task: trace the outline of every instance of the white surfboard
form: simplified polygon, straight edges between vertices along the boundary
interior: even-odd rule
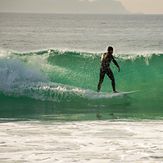
[[[139,91],[127,91],[125,92],[110,93],[105,93],[108,95],[117,96],[121,96],[131,94],[138,92]]]
[[[103,99],[116,97],[121,96],[126,96],[130,94],[132,94],[137,92],[139,91],[129,91],[123,92],[113,93],[99,92],[100,93],[92,91],[87,94],[88,95],[90,99]]]

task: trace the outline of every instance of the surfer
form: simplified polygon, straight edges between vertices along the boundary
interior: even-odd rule
[[[102,55],[101,59],[101,63],[100,74],[98,86],[97,91],[99,92],[101,88],[101,86],[103,82],[105,75],[106,73],[107,75],[110,79],[112,83],[112,88],[114,93],[117,93],[115,86],[115,80],[114,75],[110,67],[111,60],[117,67],[118,68],[118,72],[120,72],[120,67],[117,62],[114,58],[112,54],[113,54],[113,47],[109,46],[108,49],[108,51]]]

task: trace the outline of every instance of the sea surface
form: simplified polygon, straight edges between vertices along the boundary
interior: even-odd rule
[[[163,140],[163,72],[163,15],[77,15],[55,14],[26,14],[0,13],[0,162],[9,163],[17,162],[65,163],[69,162],[90,163],[119,163],[123,162],[146,163],[161,163],[163,159],[163,150],[162,146]],[[114,55],[121,68],[120,73],[112,63],[111,67],[115,76],[117,90],[121,93],[113,94],[110,81],[106,76],[100,93],[96,92],[99,78],[100,60],[101,54],[104,53],[109,45],[114,46]]]
[[[74,120],[116,119],[162,119],[163,115],[163,91],[162,87],[163,79],[163,54],[163,15],[67,15],[63,14],[59,15],[55,14],[18,14],[0,13],[0,101],[1,105],[0,110],[0,118],[33,119]],[[108,45],[112,45],[115,49],[114,54],[121,67],[121,72],[118,73],[116,67],[112,64],[112,68],[115,74],[117,90],[121,92],[133,92],[129,94],[121,94],[113,95],[110,82],[106,76],[102,89],[102,93],[96,93],[97,85],[99,76],[100,60],[101,54],[106,51]]]

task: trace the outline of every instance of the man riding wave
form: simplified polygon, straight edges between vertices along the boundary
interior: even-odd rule
[[[119,72],[120,72],[120,67],[115,59],[112,54],[113,54],[113,47],[109,46],[108,49],[108,51],[102,55],[101,59],[101,63],[100,74],[99,81],[97,89],[98,93],[101,89],[101,87],[106,73],[107,75],[110,79],[112,84],[112,88],[114,93],[117,93],[115,86],[115,80],[114,75],[110,67],[111,60],[117,67]]]

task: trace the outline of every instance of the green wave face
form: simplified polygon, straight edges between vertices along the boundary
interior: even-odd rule
[[[79,52],[50,50],[46,50],[44,51],[26,53],[11,53],[9,56],[0,58],[0,102],[1,100],[0,115],[1,118],[29,118],[69,120],[80,120],[125,118],[137,119],[141,118],[162,119],[163,115],[163,90],[162,86],[163,80],[163,55],[151,55],[147,57],[143,56],[135,57],[131,60],[131,56],[125,57],[117,57],[117,60],[121,67],[121,71],[119,74],[116,68],[112,63],[111,67],[114,73],[116,81],[116,87],[120,92],[135,91],[134,93],[122,95],[113,95],[110,81],[106,75],[102,88],[102,93],[96,93],[97,85],[99,76],[100,62],[100,56],[99,54]]]

